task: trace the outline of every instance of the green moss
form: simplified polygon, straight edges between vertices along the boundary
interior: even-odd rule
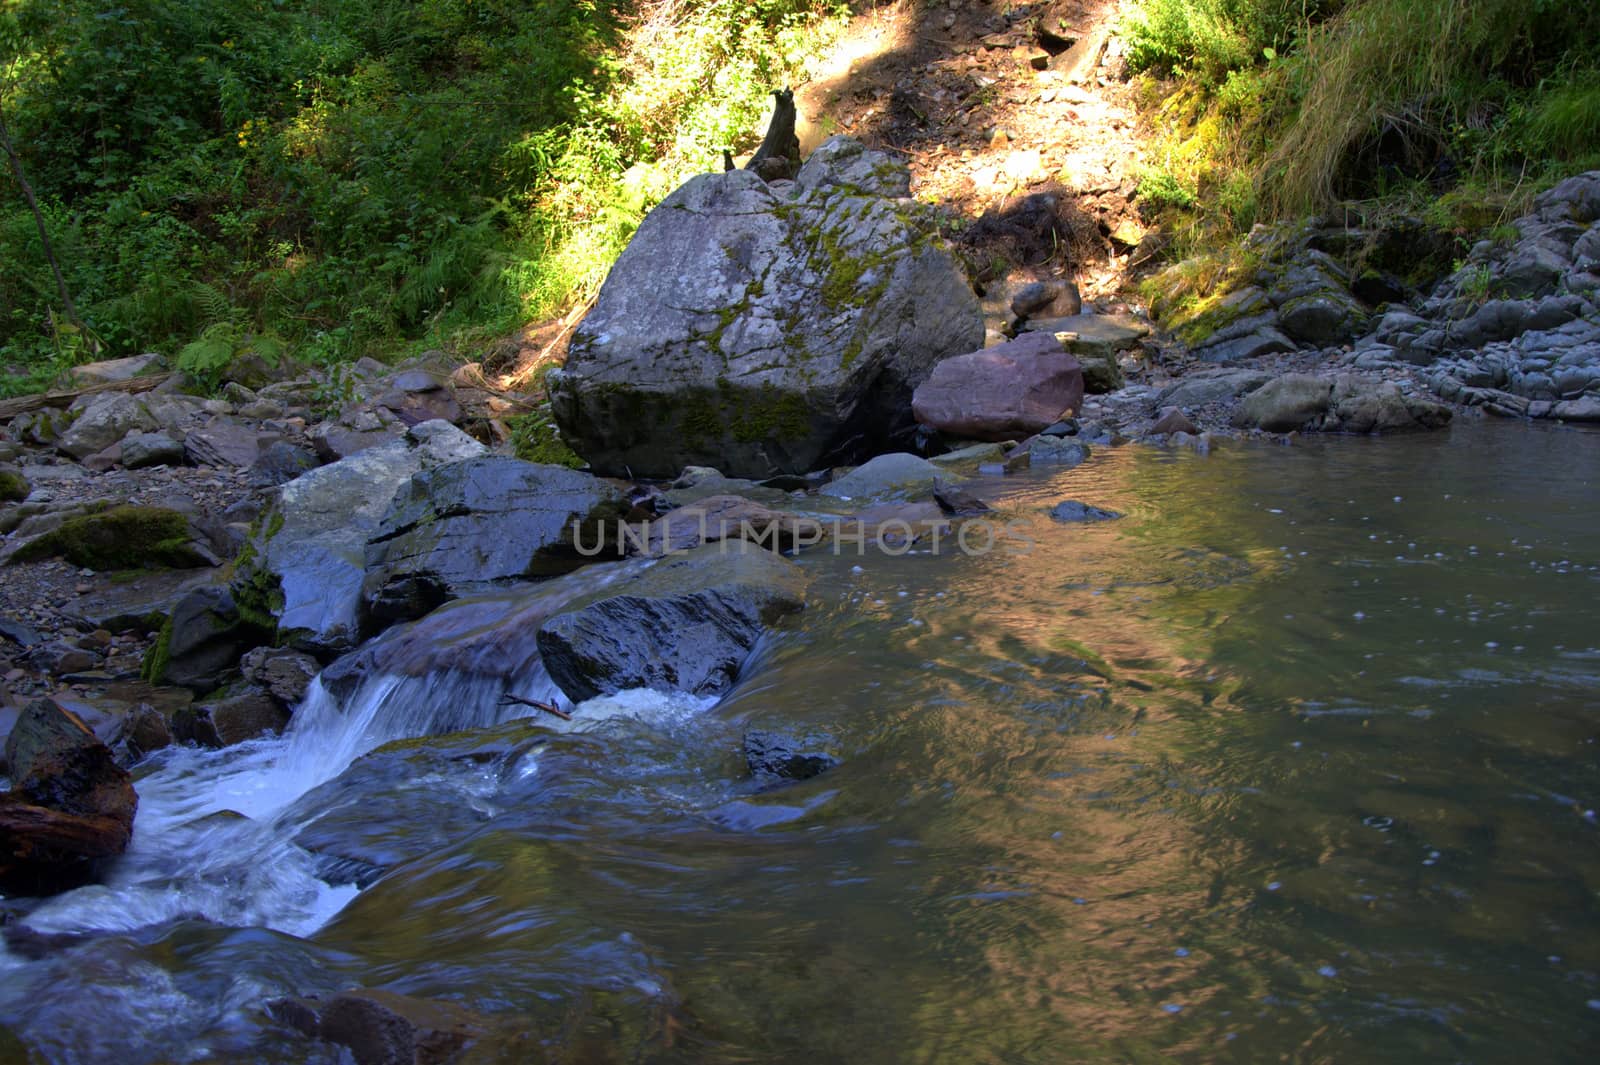
[[[18,472],[10,470],[0,470],[0,502],[19,501],[26,499],[31,491],[31,487],[25,478]]]
[[[506,418],[505,423],[511,435],[511,443],[517,458],[525,461],[577,469],[585,465],[584,460],[567,446],[546,411],[536,411]]]
[[[21,562],[59,556],[76,565],[99,570],[124,570],[142,566],[193,567],[208,565],[210,561],[191,546],[193,536],[185,516],[170,509],[125,505],[69,519],[54,531],[45,534],[22,548],[14,557]]]
[[[810,429],[810,417],[808,408],[800,397],[792,394],[780,396],[769,386],[764,386],[761,393],[745,400],[734,423],[732,434],[734,439],[742,443],[754,443],[772,439],[797,438],[804,436]]]
[[[165,675],[170,659],[170,643],[173,629],[170,616],[162,626],[155,641],[146,652],[141,664],[141,678],[151,684],[159,684]]]

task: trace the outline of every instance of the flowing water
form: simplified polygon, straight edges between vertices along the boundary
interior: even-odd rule
[[[488,1032],[473,1060],[682,1062],[1581,1061],[1600,1048],[1600,435],[1488,423],[1425,437],[1228,448],[1206,457],[1133,448],[1099,452],[1087,466],[981,485],[1015,531],[987,554],[802,556],[813,579],[809,609],[763,646],[736,690],[718,703],[634,692],[580,706],[574,728],[500,704],[498,688],[460,665],[373,672],[340,701],[318,688],[286,737],[221,752],[170,751],[140,768],[136,844],[106,885],[60,896],[23,920],[46,946],[0,957],[0,1020],[45,1062],[295,1062],[340,1058],[269,1021],[262,1004],[276,996],[375,986],[472,1008]],[[761,791],[744,774],[739,742],[746,727],[782,730],[831,747],[843,764],[810,782]],[[1117,523],[1060,526],[1045,511],[1066,497],[1126,512]],[[519,695],[552,694],[536,662],[517,674]],[[500,616],[480,603],[460,618]]]

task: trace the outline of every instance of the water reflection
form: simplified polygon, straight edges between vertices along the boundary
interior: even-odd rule
[[[590,733],[558,733],[526,721],[486,737],[406,745],[365,758],[329,788],[302,801],[313,846],[381,872],[329,925],[304,941],[191,924],[114,948],[180,984],[209,1013],[178,1025],[190,1045],[287,1062],[305,1049],[244,1004],[248,988],[327,990],[361,984],[461,1003],[489,1019],[485,1060],[913,1062],[1577,1060],[1600,1019],[1596,735],[1600,712],[1600,543],[1595,540],[1600,437],[1473,423],[1436,437],[1223,450],[1207,458],[1124,448],[1072,471],[982,487],[1034,543],[1027,556],[808,557],[815,603],[730,697],[710,711],[617,716]],[[742,774],[738,739],[746,725],[829,735],[845,762],[820,779],[761,793]],[[1047,506],[1068,497],[1127,513],[1118,523],[1058,526]],[[49,978],[66,991],[132,979],[61,964]]]

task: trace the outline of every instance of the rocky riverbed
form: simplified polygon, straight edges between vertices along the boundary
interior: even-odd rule
[[[1600,174],[1581,175],[1541,196],[1510,241],[1480,244],[1462,267],[1432,286],[1354,270],[1377,238],[1320,224],[1257,234],[1255,269],[1233,275],[1241,283],[1158,318],[1021,274],[972,287],[961,263],[910,203],[905,166],[843,137],[825,142],[790,182],[737,172],[696,177],[651,215],[575,333],[567,365],[551,376],[551,412],[588,471],[516,459],[502,417],[540,401],[490,390],[476,370],[430,356],[398,368],[365,361],[339,374],[242,364],[208,392],[152,355],[77,368],[62,392],[0,403],[0,721],[11,777],[0,811],[10,832],[1,871],[12,890],[42,894],[100,877],[130,840],[137,800],[127,771],[172,744],[235,748],[278,733],[313,705],[323,728],[354,707],[395,718],[329,770],[384,739],[404,738],[407,707],[445,685],[455,701],[424,726],[439,732],[492,725],[511,706],[562,721],[579,704],[646,688],[697,701],[726,693],[772,633],[803,622],[809,580],[791,557],[821,543],[870,542],[890,555],[994,536],[1008,476],[1092,466],[1104,449],[1146,446],[1200,451],[1317,433],[1421,433],[1479,413],[1576,423],[1600,418],[1600,315],[1595,306]],[[837,759],[805,738],[761,734],[748,750],[748,769],[763,785],[831,770]],[[280,1004],[290,1025],[325,1036],[345,1006],[381,1023],[404,1004]],[[1059,524],[1116,522],[1120,513],[1071,499],[1050,511]],[[343,854],[337,885],[370,880],[383,863]]]

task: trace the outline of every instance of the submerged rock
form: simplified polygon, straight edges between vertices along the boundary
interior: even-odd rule
[[[503,584],[570,569],[580,558],[575,550],[574,531],[586,551],[614,538],[612,524],[624,515],[623,497],[619,487],[583,472],[496,456],[485,456],[419,471],[395,493],[391,505],[365,547],[365,596],[373,617],[384,621],[419,617],[448,600]]]
[[[347,1048],[357,1065],[446,1065],[457,1060],[487,1029],[481,1017],[451,1004],[375,989],[352,989],[323,1000],[312,997],[275,1000],[267,1005],[272,1017],[309,1036]]]
[[[747,171],[700,175],[676,190],[648,215],[604,284],[593,310],[574,332],[566,365],[549,377],[554,416],[568,444],[603,474],[666,478],[688,465],[714,465],[733,476],[763,478],[778,473],[798,473],[905,445],[914,431],[910,395],[941,359],[981,348],[985,332],[979,304],[954,260],[915,225],[896,198],[909,195],[904,165],[842,137],[819,147],[797,175],[791,199]]]
[[[956,438],[989,441],[1014,440],[1037,432],[1058,420],[1064,412],[1080,410],[1085,390],[1083,370],[1077,358],[1065,352],[1060,343],[1048,333],[1033,333],[987,349],[943,360],[914,392],[913,408],[917,421]]]
[[[1120,519],[1123,515],[1117,511],[1099,508],[1076,500],[1067,500],[1055,505],[1050,512],[1051,518],[1059,522],[1068,523],[1093,523]]]
[[[0,892],[28,895],[51,894],[93,880],[101,860],[124,852],[131,838],[137,799],[128,773],[115,763],[112,752],[81,719],[47,699],[39,699],[27,706],[6,740],[5,750],[13,788],[0,797]]]
[[[811,779],[838,766],[841,760],[820,742],[773,731],[752,729],[745,732],[743,739],[743,750],[749,772],[762,783],[777,784]]]
[[[538,647],[551,679],[575,702],[631,688],[651,688],[702,695],[720,694],[730,688],[758,639],[784,615],[803,608],[806,579],[799,567],[770,552],[742,541],[724,541],[658,563],[628,581],[568,604],[538,628]]]

